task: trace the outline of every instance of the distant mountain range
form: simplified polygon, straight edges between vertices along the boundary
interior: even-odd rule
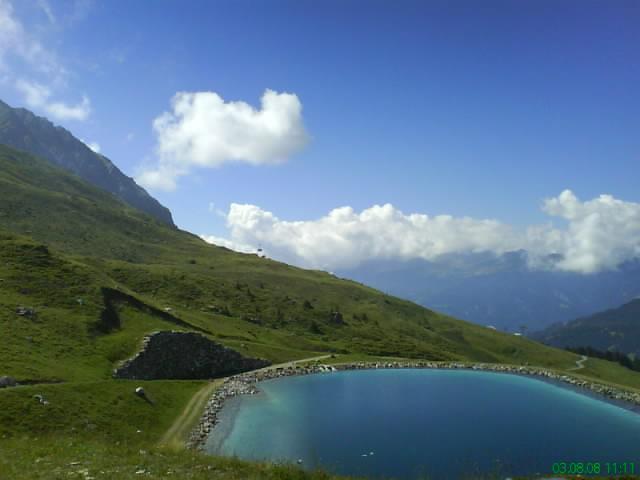
[[[77,175],[89,183],[113,194],[129,205],[142,211],[169,225],[174,226],[170,211],[151,196],[131,178],[122,173],[107,157],[95,152],[65,129],[55,125],[45,118],[37,116],[24,108],[13,108],[0,100],[0,143],[4,144],[40,157]]]
[[[528,267],[527,252],[518,251],[500,255],[489,253],[465,254],[454,254],[442,257],[436,261],[415,260],[405,261],[372,261],[350,270],[335,271],[339,276],[355,280],[459,318],[509,331],[527,331],[540,330],[554,323],[564,322],[623,304],[640,295],[640,261],[627,262],[615,270],[586,275],[554,270],[533,270]]]
[[[533,333],[534,338],[547,344],[559,347],[584,347],[588,346],[602,351],[613,350],[628,354],[632,353],[640,358],[640,297],[617,308],[608,310],[585,317],[576,319],[567,323],[555,324],[540,332]]]

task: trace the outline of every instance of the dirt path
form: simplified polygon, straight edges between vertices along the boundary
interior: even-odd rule
[[[207,401],[211,396],[214,390],[222,384],[223,380],[218,379],[210,382],[202,388],[193,396],[180,415],[159,441],[158,445],[173,448],[183,448],[190,431],[195,426],[203,412]]]
[[[315,361],[322,360],[330,357],[332,355],[323,355],[309,358],[301,359],[288,362],[269,366],[260,370],[266,371],[278,368],[288,368],[296,365],[296,364]]]
[[[158,443],[159,446],[174,448],[184,448],[184,445],[190,432],[195,426],[203,412],[206,404],[213,393],[223,382],[225,378],[212,381],[199,390],[190,400],[181,414],[163,436]],[[301,363],[325,359],[330,357],[330,355],[322,355],[269,366],[260,370],[269,370],[279,368],[287,368],[295,365]]]
[[[585,363],[588,359],[588,357],[583,355],[581,355],[581,359],[576,361],[576,367],[567,370],[570,371],[574,371],[579,370],[584,368],[584,361]]]

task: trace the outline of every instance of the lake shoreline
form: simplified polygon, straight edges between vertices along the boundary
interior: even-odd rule
[[[569,386],[579,392],[590,393],[596,397],[620,406],[626,405],[628,409],[636,413],[640,413],[637,409],[640,405],[640,393],[610,386],[537,367],[477,363],[416,361],[418,362],[359,362],[331,365],[318,364],[303,366],[296,365],[285,368],[274,368],[247,372],[226,378],[222,386],[215,391],[207,403],[203,414],[199,422],[191,433],[187,443],[188,448],[203,450],[212,431],[219,422],[219,415],[227,399],[243,395],[254,395],[260,392],[256,384],[261,381],[294,376],[354,370],[397,369],[430,369],[484,371],[528,376],[551,382],[560,386]]]

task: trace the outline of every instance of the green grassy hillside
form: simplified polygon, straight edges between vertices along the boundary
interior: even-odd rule
[[[158,402],[153,408],[131,393],[138,383],[111,380],[113,367],[136,351],[145,333],[160,329],[196,330],[245,354],[280,362],[332,353],[343,359],[378,356],[538,365],[565,371],[573,367],[579,356],[517,337],[460,321],[350,281],[342,280],[324,272],[304,270],[273,261],[209,245],[194,235],[174,229],[122,203],[118,199],[41,160],[0,145],[0,373],[33,385],[0,390],[0,478],[67,478],[71,462],[89,462],[90,473],[125,467],[110,478],[134,478],[136,469],[171,470],[182,473],[178,478],[203,478],[210,468],[219,471],[224,478],[304,478],[298,470],[217,459],[204,459],[193,454],[153,449],[158,440],[204,382],[144,382],[145,388]],[[640,375],[613,364],[589,362],[580,373],[611,382],[640,389]],[[50,404],[42,406],[33,395],[43,395]],[[105,311],[110,311],[116,323],[105,321]]]
[[[316,352],[355,352],[367,354],[443,360],[452,359],[535,364],[560,367],[573,364],[575,355],[547,348],[523,339],[459,321],[350,281],[340,280],[327,273],[304,270],[252,255],[240,254],[208,244],[189,233],[173,230],[74,177],[40,160],[5,147],[0,147],[0,189],[4,200],[0,207],[0,227],[13,233],[4,236],[5,295],[8,317],[14,317],[12,306],[23,303],[35,307],[41,320],[26,329],[47,330],[47,342],[54,342],[60,332],[59,346],[71,356],[86,359],[86,342],[97,357],[103,342],[89,328],[95,322],[104,303],[100,287],[118,288],[159,309],[171,308],[174,315],[229,345],[275,361],[304,357]],[[125,330],[135,337],[161,320],[135,318]],[[110,370],[96,360],[85,360],[105,374]],[[58,377],[68,379],[76,378],[61,367]],[[47,344],[37,350],[52,351]],[[26,284],[30,292],[20,292]]]

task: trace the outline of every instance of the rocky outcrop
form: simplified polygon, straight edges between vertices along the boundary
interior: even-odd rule
[[[36,310],[30,307],[19,306],[20,307],[17,307],[15,313],[19,316],[27,317],[28,318],[35,319],[36,315]]]
[[[163,331],[154,333],[144,338],[142,350],[114,371],[114,378],[147,380],[168,379],[207,379],[231,375],[268,366],[271,363],[265,360],[245,357],[239,353],[222,345],[212,341],[200,334],[192,332]]]
[[[0,376],[0,388],[4,388],[17,386],[17,382],[13,377],[7,376]]]

